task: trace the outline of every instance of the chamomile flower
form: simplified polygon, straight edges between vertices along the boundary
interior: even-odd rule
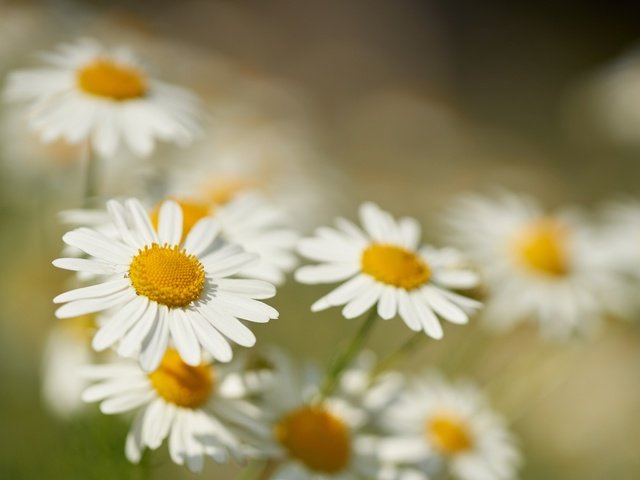
[[[86,380],[80,374],[80,369],[92,361],[91,336],[95,327],[95,319],[90,315],[67,319],[53,326],[47,337],[42,362],[42,393],[45,404],[51,412],[62,418],[67,418],[82,410],[81,393],[87,385]]]
[[[365,438],[362,430],[368,421],[365,410],[336,395],[318,402],[320,371],[312,365],[306,365],[300,368],[288,357],[279,352],[273,352],[271,356],[276,374],[270,389],[265,393],[266,401],[265,411],[271,417],[274,458],[278,463],[278,467],[271,477],[275,480],[326,480],[331,479],[348,480],[364,478],[375,478],[377,470],[376,457],[363,452],[360,444]]]
[[[590,331],[615,303],[619,294],[620,279],[608,263],[598,237],[582,218],[572,212],[547,213],[531,198],[506,193],[496,197],[470,196],[462,198],[448,211],[444,221],[449,231],[449,241],[466,251],[482,271],[490,294],[483,317],[494,327],[505,328],[524,320],[534,320],[539,324],[543,335],[562,339],[572,333]]]
[[[434,377],[417,382],[404,392],[395,404],[388,409],[383,420],[389,435],[380,442],[379,453],[383,461],[401,468],[408,468],[415,475],[420,471],[438,473],[447,468],[456,480],[506,480],[515,478],[520,456],[513,438],[501,418],[492,412],[477,389],[469,384],[450,385],[440,378]]]
[[[239,245],[247,251],[259,255],[259,260],[240,271],[239,275],[264,280],[280,286],[284,281],[286,274],[295,267],[297,260],[293,252],[298,236],[296,232],[287,227],[287,218],[283,211],[274,206],[264,197],[256,192],[244,192],[228,198],[219,191],[212,191],[210,196],[192,200],[173,197],[181,206],[184,214],[183,235],[187,235],[191,227],[202,218],[212,217],[220,224],[220,236],[227,242]]]
[[[153,151],[155,139],[174,142],[183,145],[190,143],[199,131],[197,102],[191,94],[181,88],[160,82],[149,76],[138,59],[126,48],[107,49],[94,40],[83,39],[74,43],[60,45],[55,52],[43,54],[44,68],[14,71],[9,75],[4,97],[10,101],[30,101],[29,114],[31,127],[39,132],[44,143],[62,139],[73,145],[88,140],[93,150],[105,157],[113,157],[121,144],[126,144],[133,153],[139,156],[149,155]]]
[[[183,214],[179,205],[172,201],[163,202],[159,210],[157,231],[153,228],[150,218],[139,201],[131,199],[122,204],[112,199],[107,206],[118,234],[115,239],[89,228],[79,228],[64,235],[63,242],[84,252],[90,258],[62,258],[54,261],[54,265],[63,269],[100,275],[101,283],[69,291],[56,297],[54,303],[66,303],[56,311],[56,316],[64,318],[105,311],[104,322],[93,338],[92,347],[101,351],[119,342],[118,353],[125,357],[140,351],[140,363],[144,370],[151,371],[158,366],[171,338],[185,363],[198,366],[201,360],[201,345],[214,359],[225,362],[231,360],[232,352],[226,337],[243,346],[254,346],[255,336],[238,318],[254,322],[267,322],[279,315],[273,308],[257,300],[272,297],[276,289],[270,284],[261,280],[228,278],[258,258],[233,244],[214,244],[220,229],[213,219],[203,219],[193,226],[186,238],[182,239]]]
[[[158,368],[150,373],[143,372],[135,362],[122,360],[110,364],[94,365],[85,368],[85,376],[96,382],[82,393],[82,399],[87,402],[100,402],[100,410],[106,414],[115,414],[137,410],[136,415],[126,441],[125,454],[130,461],[136,463],[140,461],[144,448],[157,449],[167,438],[171,458],[175,463],[186,466],[193,471],[202,471],[205,456],[209,456],[219,463],[226,462],[230,455],[240,460],[253,451],[243,440],[254,435],[264,435],[265,430],[256,407],[244,400],[245,392],[238,388],[237,375],[232,364],[221,366],[204,363],[196,365],[187,365],[175,349],[167,349]]]
[[[467,323],[469,310],[480,308],[480,303],[449,290],[473,288],[477,283],[477,275],[467,268],[460,253],[450,248],[439,249],[429,246],[420,246],[420,227],[414,219],[402,218],[396,221],[390,214],[371,203],[365,203],[360,208],[360,217],[364,230],[342,217],[336,220],[336,229],[324,227],[317,230],[315,236],[300,241],[298,249],[302,255],[322,264],[313,266],[304,266],[296,271],[296,280],[310,284],[348,281],[311,305],[312,311],[319,311],[334,306],[346,305],[341,312],[347,318],[355,318],[377,304],[377,312],[382,319],[391,319],[398,314],[412,331],[422,331],[436,339],[442,338],[443,332],[438,316],[453,323],[462,324]]]

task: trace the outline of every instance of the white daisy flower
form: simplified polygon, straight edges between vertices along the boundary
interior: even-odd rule
[[[437,316],[454,323],[463,324],[468,322],[467,311],[479,308],[480,303],[449,290],[473,288],[477,283],[477,275],[466,267],[459,252],[449,248],[439,249],[429,246],[420,246],[420,227],[414,219],[402,218],[396,221],[390,214],[371,203],[365,203],[360,208],[360,216],[364,231],[345,218],[336,219],[336,229],[324,227],[317,230],[315,237],[301,240],[297,249],[303,256],[322,263],[315,266],[304,266],[296,271],[296,280],[310,284],[348,281],[317,301],[311,307],[314,312],[334,306],[346,305],[341,313],[347,318],[357,317],[377,304],[378,315],[384,319],[391,319],[398,314],[412,331],[423,331],[435,339],[443,338],[443,331]]]
[[[86,316],[71,318],[59,323],[55,324],[47,336],[42,361],[42,392],[44,403],[51,412],[62,418],[68,418],[81,411],[84,405],[81,399],[81,393],[87,385],[86,381],[80,374],[80,368],[91,362],[93,355],[90,342],[95,326],[95,320],[90,314]]]
[[[383,421],[390,436],[380,441],[379,454],[384,462],[406,468],[414,474],[425,472],[424,476],[415,478],[426,478],[426,472],[433,472],[436,478],[440,478],[439,473],[448,468],[455,479],[462,480],[506,480],[516,478],[516,471],[520,462],[520,455],[511,434],[506,428],[502,419],[491,411],[479,391],[469,384],[450,385],[440,378],[431,378],[416,383],[409,390],[405,390],[396,403],[386,411]]]
[[[200,344],[214,359],[225,362],[232,358],[232,351],[226,337],[243,346],[254,346],[255,336],[238,318],[254,322],[267,322],[279,315],[275,309],[257,300],[272,297],[275,293],[274,286],[261,280],[228,278],[258,258],[233,244],[212,245],[219,233],[219,226],[210,218],[200,220],[182,241],[182,210],[176,202],[166,201],[160,207],[157,232],[153,227],[150,218],[139,201],[131,199],[122,204],[113,200],[106,203],[118,234],[117,238],[111,238],[94,229],[79,228],[62,236],[65,243],[86,253],[90,258],[61,258],[53,262],[57,267],[78,272],[98,274],[104,278],[102,283],[69,291],[56,297],[54,303],[66,303],[56,311],[56,316],[64,318],[105,311],[104,323],[94,336],[92,345],[99,352],[119,342],[118,353],[125,357],[140,351],[140,363],[144,370],[151,371],[158,366],[171,338],[185,363],[197,366],[201,360]]]
[[[100,410],[106,414],[115,414],[137,410],[133,425],[127,437],[125,451],[128,459],[136,464],[140,461],[144,448],[157,449],[167,437],[171,460],[180,465],[185,465],[192,471],[202,471],[205,456],[209,456],[219,463],[226,462],[230,454],[240,461],[254,450],[244,441],[254,435],[265,435],[265,428],[256,407],[244,400],[247,392],[238,388],[237,374],[233,365],[215,366],[209,364],[187,365],[176,350],[168,348],[157,370],[147,374],[133,361],[121,361],[109,364],[93,365],[85,368],[85,376],[96,382],[82,393],[82,399],[87,402],[100,402]]]
[[[269,203],[265,198],[258,194],[246,192],[238,195],[231,199],[224,199],[216,195],[206,198],[189,199],[180,197],[169,197],[180,205],[183,213],[182,238],[186,238],[193,226],[203,218],[213,218],[220,227],[219,239],[225,242],[238,245],[248,252],[259,255],[259,259],[239,271],[238,276],[264,280],[277,285],[283,284],[287,274],[297,265],[297,259],[293,251],[300,235],[287,226],[287,219],[283,212]],[[109,222],[109,214],[103,210],[93,210],[81,209],[62,212],[62,221],[67,224],[92,226],[109,236],[114,236],[118,233]],[[159,206],[150,210],[151,222],[157,231]]]
[[[271,357],[275,370],[275,377],[270,389],[265,393],[266,405],[264,409],[271,418],[273,436],[271,440],[277,467],[271,478],[275,480],[354,480],[362,478],[376,478],[377,464],[375,457],[364,452],[360,444],[365,438],[363,431],[368,417],[365,411],[337,395],[318,401],[321,377],[319,369],[311,365],[298,368],[291,359],[279,352],[272,352]]]
[[[617,299],[621,282],[602,254],[603,250],[600,241],[591,229],[577,215],[567,212],[548,214],[532,199],[512,194],[504,194],[496,197],[470,196],[462,198],[447,214],[444,220],[448,228],[450,241],[467,252],[482,271],[490,294],[484,314],[486,321],[494,327],[505,328],[524,320],[534,320],[538,322],[544,335],[558,338],[592,329]]]
[[[136,155],[145,156],[153,152],[155,139],[175,142],[182,145],[190,143],[199,131],[197,102],[191,94],[181,88],[160,82],[149,76],[138,59],[128,50],[123,48],[107,49],[95,41],[84,39],[71,44],[60,45],[56,51],[42,55],[46,68],[16,71],[9,74],[4,96],[8,101],[32,101],[29,111],[31,126],[39,132],[44,143],[62,139],[73,145],[88,139],[93,150],[105,157],[113,157],[122,142]]]

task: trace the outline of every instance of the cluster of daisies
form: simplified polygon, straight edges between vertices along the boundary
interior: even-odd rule
[[[506,480],[515,478],[521,457],[505,422],[490,409],[479,390],[466,383],[449,383],[435,372],[413,378],[378,367],[374,356],[363,350],[367,335],[377,319],[400,321],[420,337],[443,338],[443,321],[464,325],[483,306],[478,299],[486,296],[485,319],[501,327],[524,319],[539,321],[544,334],[561,336],[589,329],[608,313],[619,313],[632,259],[636,261],[640,252],[633,240],[612,250],[600,248],[613,240],[640,236],[640,207],[616,208],[605,232],[588,227],[575,211],[549,215],[529,199],[514,195],[464,198],[445,215],[451,247],[437,248],[421,243],[421,227],[414,218],[396,218],[371,202],[359,208],[359,223],[343,218],[303,239],[289,224],[285,210],[253,182],[216,183],[215,173],[204,170],[187,181],[166,184],[160,200],[108,200],[104,209],[65,211],[61,219],[74,228],[63,236],[65,257],[54,260],[55,267],[73,272],[74,288],[55,297],[56,315],[81,333],[78,338],[102,354],[100,363],[91,364],[95,356],[67,352],[70,362],[60,361],[50,350],[44,353],[49,375],[44,391],[59,402],[60,395],[99,403],[103,414],[135,413],[124,448],[129,461],[140,462],[144,449],[157,449],[166,441],[172,461],[199,472],[207,456],[217,462],[263,462],[262,479],[417,479]],[[46,143],[56,140],[85,145],[91,161],[112,159],[124,146],[135,155],[151,155],[156,139],[186,145],[198,137],[202,115],[197,99],[183,89],[152,79],[141,62],[127,49],[106,49],[95,41],[83,40],[43,55],[47,68],[11,73],[4,94],[9,101],[29,101],[28,122]],[[294,279],[303,284],[337,284],[310,307],[312,312],[338,307],[345,318],[365,317],[349,348],[339,353],[327,369],[297,363],[281,350],[260,348],[242,351],[257,344],[250,325],[276,319],[279,313],[266,302],[298,265],[298,254],[310,262],[296,269]],[[69,362],[84,366],[71,372]]]

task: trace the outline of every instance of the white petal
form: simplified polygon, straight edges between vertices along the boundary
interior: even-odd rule
[[[169,312],[169,316],[168,320],[172,339],[182,359],[189,365],[198,366],[201,361],[201,353],[199,343],[188,316],[182,309],[176,309]]]
[[[252,263],[258,261],[259,257],[258,255],[251,253],[241,253],[218,260],[214,262],[207,256],[201,260],[205,267],[208,275],[214,278],[220,278],[235,274]]]
[[[419,317],[422,327],[426,334],[435,339],[441,339],[443,336],[443,331],[440,322],[435,314],[431,309],[428,303],[421,297],[420,292],[412,292],[410,296],[413,306]]]
[[[308,284],[331,283],[345,280],[359,272],[361,267],[356,263],[343,263],[339,264],[326,264],[300,267],[295,273],[295,279],[299,282]]]
[[[77,258],[58,258],[52,262],[53,265],[62,269],[86,273],[101,274],[112,274],[118,271],[117,267],[113,264],[93,260]]]
[[[372,286],[368,288],[358,296],[350,301],[344,308],[342,312],[345,318],[349,319],[357,317],[369,310],[378,300],[384,288],[382,284],[375,282]]]
[[[63,237],[63,241],[70,246],[75,247],[92,256],[110,263],[118,265],[128,265],[135,252],[131,247],[126,246],[120,242],[106,237],[105,236],[87,228],[79,228],[66,233]]]
[[[158,238],[147,213],[141,203],[135,199],[127,199],[125,204],[133,220],[137,232],[143,240],[145,245],[149,245],[153,243],[158,243]]]
[[[126,289],[107,296],[99,298],[78,300],[67,303],[56,310],[55,315],[59,318],[69,318],[102,311],[126,302],[135,296],[134,292],[128,289]]]
[[[243,295],[255,299],[265,299],[273,297],[277,291],[271,283],[265,281],[248,279],[236,279],[224,278],[216,281],[216,284],[220,291],[230,294]]]
[[[477,274],[471,271],[459,270],[452,270],[448,271],[439,271],[435,273],[433,281],[448,288],[461,289],[467,289],[475,287],[480,282]]]
[[[170,200],[163,202],[160,208],[158,219],[158,238],[161,244],[179,245],[182,234],[183,222],[183,213],[181,207],[174,201]]]
[[[158,398],[150,403],[147,408],[147,412],[144,419],[142,429],[142,437],[144,444],[148,445],[151,449],[158,449],[166,437],[172,424],[175,412],[175,408],[171,405],[167,404],[164,400]]]
[[[107,209],[111,216],[113,222],[121,238],[128,244],[137,248],[139,248],[139,246],[131,234],[126,221],[126,211],[120,202],[113,200],[109,200],[107,203]]]
[[[380,299],[378,305],[378,315],[383,319],[387,320],[392,318],[396,316],[397,310],[397,295],[394,287],[390,286],[386,286],[381,294]]]
[[[138,464],[141,458],[143,446],[142,439],[142,428],[143,420],[147,409],[141,409],[136,415],[131,428],[126,438],[125,453],[128,460],[133,463]]]
[[[149,302],[146,297],[135,297],[110,318],[106,322],[96,333],[92,341],[92,346],[97,352],[102,351],[111,346],[116,342],[121,339],[132,326],[137,323],[147,308]]]
[[[439,315],[450,322],[458,324],[466,324],[468,321],[468,315],[460,308],[434,290],[429,288],[422,288],[422,294],[427,302],[435,311]]]
[[[222,362],[227,362],[231,360],[233,354],[230,345],[220,333],[204,318],[198,312],[193,312],[190,316],[194,329],[199,341],[205,350],[206,350],[216,359]]]
[[[213,326],[229,339],[242,346],[247,347],[251,347],[255,345],[256,339],[255,335],[243,324],[236,318],[225,312],[215,308],[211,305],[206,305],[201,311],[202,316],[206,318]]]
[[[104,400],[100,405],[100,409],[103,414],[117,414],[132,410],[150,401],[155,395],[152,391],[142,393],[140,392],[133,392]]]
[[[219,293],[211,302],[216,307],[225,311],[236,317],[246,320],[259,323],[265,323],[272,319],[278,318],[279,314],[274,308],[260,301],[256,300]]]
[[[92,299],[105,297],[131,287],[131,282],[127,279],[118,279],[86,287],[84,287],[68,291],[57,296],[53,299],[53,303],[63,303],[86,299]]]
[[[398,310],[400,316],[409,328],[414,331],[420,331],[422,327],[420,320],[416,311],[414,310],[413,305],[406,291],[402,289],[396,289],[397,296]]]
[[[123,338],[117,350],[119,355],[125,357],[129,357],[139,350],[143,341],[149,333],[151,329],[156,323],[158,311],[158,304],[155,302],[149,302],[148,307],[139,320]]]
[[[184,242],[183,246],[188,253],[198,256],[202,254],[214,241],[218,235],[220,230],[220,225],[214,219],[208,218],[203,218],[194,225],[189,232]]]
[[[145,372],[152,372],[158,367],[168,346],[169,334],[168,316],[167,307],[160,305],[158,311],[157,321],[145,339],[142,344],[139,361],[142,368]]]

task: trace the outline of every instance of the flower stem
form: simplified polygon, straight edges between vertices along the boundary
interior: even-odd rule
[[[372,372],[372,376],[376,376],[383,372],[408,355],[415,349],[425,336],[424,332],[416,332],[408,338],[405,342],[401,344],[399,348],[389,354],[379,362]]]
[[[363,322],[351,341],[343,351],[334,356],[328,367],[326,375],[321,387],[320,392],[321,400],[332,394],[337,386],[341,376],[344,370],[361,350],[378,317],[377,312],[374,308]]]
[[[98,193],[97,184],[98,171],[97,166],[97,158],[92,153],[91,145],[90,141],[87,141],[83,149],[82,156],[85,172],[84,194],[83,199],[85,207],[90,207]]]

